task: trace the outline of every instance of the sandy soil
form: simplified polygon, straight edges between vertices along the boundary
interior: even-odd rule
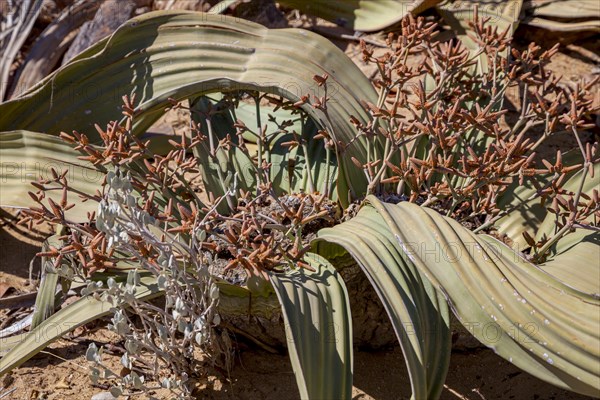
[[[521,371],[488,350],[467,353],[453,353],[449,372],[441,400],[489,400],[498,399],[582,400],[589,398],[555,388]],[[7,389],[16,389],[8,398],[18,400],[44,398],[50,400],[89,399],[92,395],[107,390],[101,387],[93,387],[87,376],[88,363],[81,354],[85,351],[90,340],[102,343],[114,338],[111,332],[102,329],[79,337],[80,343],[61,340],[48,349],[48,353],[40,354],[20,368],[11,376]],[[236,364],[229,377],[210,370],[200,383],[197,398],[215,400],[291,400],[300,398],[287,354],[277,355],[248,348],[237,354]],[[355,351],[353,400],[409,399],[411,391],[400,348],[395,348],[387,351],[375,352]],[[119,356],[105,356],[107,364],[119,370]],[[165,392],[158,392],[153,394],[157,398],[167,398]]]

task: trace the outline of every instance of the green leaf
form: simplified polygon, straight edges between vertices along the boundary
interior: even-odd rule
[[[53,314],[56,306],[55,297],[56,299],[56,290],[59,279],[58,273],[53,269],[52,265],[53,263],[46,257],[42,257],[41,264],[42,272],[42,276],[35,304],[31,327],[34,328],[39,325]],[[58,239],[55,234],[43,243],[42,251],[49,251],[49,246],[52,245],[56,248],[61,247],[56,245]]]
[[[213,14],[221,14],[225,12],[228,8],[238,2],[240,1],[238,0],[222,0],[213,6],[209,9],[208,13]]]
[[[600,190],[600,161],[593,166],[594,175],[593,177],[588,173],[584,175],[581,170],[572,176],[562,187],[567,193],[576,193],[581,187],[581,192],[591,197],[593,189]],[[544,221],[536,227],[536,233],[535,238],[539,240],[545,237],[548,238],[552,237],[558,229],[556,225],[556,215],[546,211]],[[593,222],[595,217],[592,215],[589,219]],[[582,180],[585,176],[585,180],[582,185]]]
[[[110,121],[122,118],[119,104],[121,96],[136,94],[135,133],[141,134],[164,113],[164,109],[171,105],[169,99],[182,100],[216,92],[234,90],[254,90],[279,95],[296,103],[304,95],[323,96],[324,90],[313,81],[313,76],[328,74],[328,115],[306,103],[303,108],[318,125],[329,130],[338,142],[349,144],[339,167],[345,170],[339,175],[338,186],[351,188],[356,196],[360,196],[366,189],[366,177],[351,161],[352,155],[360,160],[366,159],[367,149],[365,140],[353,140],[355,132],[350,115],[365,123],[370,118],[360,103],[360,99],[376,103],[377,95],[369,81],[355,64],[340,50],[328,40],[311,32],[297,29],[269,29],[251,22],[215,15],[174,11],[161,11],[142,15],[125,23],[111,36],[83,52],[19,98],[0,105],[0,131],[22,129],[57,134],[61,131],[77,130],[88,135],[93,140],[98,139],[93,124],[103,125]],[[348,199],[344,192],[342,199]]]
[[[435,211],[406,202],[395,205],[382,203],[372,196],[367,201],[383,215],[398,244],[414,263],[447,298],[453,311],[461,322],[472,334],[502,357],[536,377],[559,387],[595,397],[600,387],[598,360],[600,356],[600,315],[599,284],[597,280],[592,284],[595,290],[580,291],[581,276],[597,276],[600,265],[600,258],[595,256],[598,246],[597,234],[592,238],[584,236],[585,241],[593,244],[571,246],[563,250],[562,256],[539,267],[528,262],[506,245],[487,235],[476,235],[455,221],[442,216]],[[574,276],[566,273],[572,265],[564,262],[571,258],[583,260],[575,265],[582,271]]]
[[[596,0],[555,0],[551,1],[537,0],[524,3],[524,7],[526,14],[523,23],[533,26],[554,31],[572,32],[583,31],[600,31],[600,9]]]
[[[558,32],[572,32],[591,31],[600,32],[600,21],[596,19],[586,21],[572,22],[562,22],[544,18],[536,17],[524,19],[523,23],[527,25]]]
[[[570,233],[561,239],[550,249],[550,253],[544,263],[538,267],[559,281],[566,282],[572,288],[596,297],[600,297],[600,292],[597,278],[600,273],[599,265],[600,255],[600,233],[578,228],[574,233]]]
[[[402,18],[410,13],[416,15],[440,2],[442,0],[414,0],[410,1],[394,0],[379,0],[375,1],[365,0],[313,0],[309,1],[293,0],[282,0],[278,2],[290,8],[295,8],[305,12],[336,23],[341,26],[360,31],[369,32],[381,30],[399,22]]]
[[[271,181],[277,194],[287,193],[314,192],[326,193],[335,201],[337,197],[335,183],[338,172],[337,161],[333,150],[326,149],[322,140],[316,140],[312,137],[317,134],[317,127],[312,120],[304,118],[291,110],[281,109],[275,111],[270,107],[259,107],[261,126],[267,126],[266,134],[269,145],[263,152],[263,159],[272,165],[269,171]],[[243,152],[235,148],[228,151],[222,149],[217,152],[218,163],[210,157],[208,151],[195,151],[204,169],[203,176],[205,187],[212,188],[216,195],[223,195],[225,191],[220,182],[219,173],[222,177],[231,172],[236,171],[239,187],[248,190],[256,190],[257,185],[256,172],[257,164],[255,151],[251,154],[254,158],[249,157]],[[211,128],[217,140],[225,139],[229,135],[234,137],[236,130],[233,125],[238,119],[256,133],[258,123],[256,108],[254,104],[240,102],[234,111],[228,109],[218,112],[213,111],[220,108],[219,95],[198,99],[191,107],[193,121],[201,126],[201,132],[208,132],[208,125],[204,117],[210,108],[213,112],[211,119]],[[257,137],[247,132],[243,138],[250,151],[251,143],[257,143]],[[306,144],[291,149],[281,144],[300,139]],[[278,125],[285,121],[290,121],[291,125],[285,129],[291,133],[278,133],[280,129]]]
[[[600,9],[596,0],[554,0],[550,1],[544,0],[533,0],[524,5],[525,10],[537,16],[564,18],[593,18],[600,19]]]
[[[7,347],[13,346],[0,360],[0,376],[21,365],[43,349],[49,344],[63,335],[89,322],[109,314],[112,306],[109,302],[98,300],[88,294],[75,302],[55,313],[28,333],[16,339],[12,338],[0,339],[0,346],[3,350]],[[161,293],[156,284],[156,278],[152,276],[141,277],[141,283],[134,296],[139,299],[149,299],[157,296]]]
[[[355,218],[338,226],[320,231],[317,240],[313,242],[316,252],[328,258],[335,266],[335,260],[347,251],[356,260],[367,276],[381,299],[390,318],[402,348],[410,378],[413,399],[437,399],[441,394],[449,364],[451,350],[448,308],[445,299],[418,270],[409,257],[398,244],[386,221],[386,216],[372,207],[368,206],[363,208]]]
[[[505,193],[499,197],[497,204],[499,209],[504,210],[508,210],[514,208],[515,209],[494,223],[494,225],[500,234],[506,235],[513,243],[512,247],[516,250],[529,248],[529,246],[523,236],[523,232],[526,232],[534,238],[537,228],[545,218],[547,211],[542,205],[539,197],[535,197],[537,190],[529,180],[521,186],[516,179],[512,184],[507,187]]]
[[[531,237],[535,237],[540,231],[540,226],[548,214],[547,209],[542,205],[541,200],[536,194],[537,190],[529,179],[522,186],[516,178],[498,198],[497,203],[498,208],[502,210],[511,211],[505,216],[496,221],[494,225],[498,232],[507,236],[512,242],[513,249],[519,251],[530,247],[527,243],[523,236],[523,232],[527,232]],[[562,156],[563,163],[566,165],[574,165],[582,162],[581,154],[578,149],[566,152]],[[572,172],[566,176],[570,179],[565,183],[570,190],[576,190],[580,181],[579,179],[573,177],[574,173]],[[553,174],[547,174],[545,175],[539,175],[535,177],[539,185],[543,187],[548,183]],[[584,193],[591,194],[591,187],[588,182],[589,189]],[[589,176],[587,180],[593,180]],[[555,159],[550,161],[554,163]],[[600,173],[599,169],[596,174]]]
[[[301,269],[283,274],[271,273],[269,276],[282,307],[288,341],[288,349],[301,397],[305,399],[350,399],[352,395],[352,343],[351,320],[348,296],[345,286],[335,269],[323,257],[308,253],[307,262],[314,268],[315,272]]]
[[[13,131],[11,132],[0,132],[0,205],[4,207],[30,207],[36,204],[28,195],[28,191],[37,192],[36,188],[31,185],[31,181],[37,181],[40,177],[44,179],[52,179],[52,167],[60,174],[68,170],[66,177],[70,185],[75,189],[87,194],[93,194],[100,186],[104,175],[89,163],[79,160],[80,153],[59,138],[40,133],[25,131]],[[80,221],[84,220],[88,211],[96,211],[98,204],[91,202],[82,203],[76,194],[71,193],[68,197],[68,203],[77,203],[75,207],[65,213],[66,217],[72,219]],[[59,189],[45,193],[51,198],[59,204],[63,193]]]
[[[466,47],[472,50],[476,50],[479,46],[475,41],[467,36],[472,30],[468,23],[473,21],[475,6],[477,10],[480,19],[489,18],[489,24],[500,32],[507,30],[510,37],[516,30],[518,25],[520,12],[523,4],[523,0],[512,0],[500,2],[493,0],[469,0],[467,1],[447,1],[437,6],[437,9],[445,20],[452,28],[456,33],[459,39],[464,43]],[[486,67],[484,64],[480,67]]]

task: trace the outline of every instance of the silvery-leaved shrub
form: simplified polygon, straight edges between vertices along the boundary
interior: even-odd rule
[[[184,394],[189,393],[189,379],[200,365],[197,349],[203,349],[206,357],[212,351],[213,329],[221,321],[216,309],[219,298],[219,292],[209,273],[205,258],[198,251],[199,245],[193,234],[187,244],[174,238],[167,239],[157,220],[139,206],[132,187],[130,174],[117,171],[108,173],[104,195],[99,203],[96,222],[96,228],[105,234],[108,250],[118,255],[115,259],[138,267],[129,270],[124,281],[109,277],[105,286],[84,288],[83,294],[94,292],[99,299],[110,302],[112,315],[108,328],[123,338],[125,352],[121,358],[122,371],[112,371],[102,361],[102,350],[91,344],[87,353],[87,360],[92,362],[91,379],[95,383],[102,378],[116,378],[119,382],[110,389],[115,396],[127,393],[129,388],[138,392],[157,388],[146,383],[146,371],[165,388]],[[159,289],[165,292],[164,301],[141,300],[134,297],[144,275],[154,275]],[[131,242],[142,241],[154,250],[151,259]]]

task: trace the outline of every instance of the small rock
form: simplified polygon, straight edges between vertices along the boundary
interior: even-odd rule
[[[113,400],[118,399],[109,392],[101,392],[92,396],[91,400]]]
[[[66,383],[64,379],[63,379],[55,385],[55,389],[70,389],[70,385],[67,383]]]

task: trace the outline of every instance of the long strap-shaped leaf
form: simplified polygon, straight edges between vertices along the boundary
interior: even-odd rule
[[[590,231],[581,229],[567,235],[551,248],[547,257],[547,261],[538,267],[559,281],[565,282],[570,287],[584,293],[590,294],[600,299],[600,234]]]
[[[334,190],[337,173],[337,161],[333,151],[326,148],[323,141],[313,139],[318,129],[312,120],[303,121],[300,115],[289,110],[281,109],[275,111],[270,107],[259,107],[260,114],[258,119],[255,105],[241,102],[235,109],[235,116],[229,109],[215,114],[211,117],[211,130],[218,140],[224,139],[236,131],[234,124],[237,120],[244,122],[247,126],[256,131],[257,121],[267,127],[268,149],[263,149],[263,159],[271,165],[269,169],[270,180],[276,193],[320,192],[325,193],[336,202],[338,193]],[[208,149],[201,151],[196,150],[196,154],[204,170],[202,174],[205,186],[213,191],[215,195],[223,195],[226,188],[221,187],[220,176],[225,177],[233,172],[237,172],[238,186],[246,190],[255,190],[257,185],[255,169],[251,166],[259,164],[237,149],[233,148],[229,150],[220,149],[216,155],[219,162],[215,162],[209,154]],[[201,116],[207,114],[210,107],[215,108],[215,101],[204,96],[192,105],[192,120],[208,131],[206,120]],[[302,144],[291,149],[281,144],[300,139]],[[290,125],[285,128],[288,133],[279,133],[279,124],[289,120]],[[256,136],[249,134],[243,139],[250,143],[256,143]],[[276,123],[272,121],[270,117],[276,118]]]
[[[593,18],[600,19],[600,8],[595,0],[555,0],[551,1],[543,0],[533,0],[524,5],[524,8],[530,13],[537,16],[552,17],[569,19],[574,18],[580,18],[589,19]]]
[[[398,22],[405,16],[410,13],[417,14],[433,6],[442,0],[378,0],[374,1],[366,0],[338,0],[334,1],[328,0],[284,0],[278,2],[292,8],[296,8],[308,13],[334,22],[342,26],[359,31],[370,32],[383,29]]]
[[[108,314],[112,306],[109,302],[98,300],[89,295],[80,299],[51,316],[27,334],[20,337],[18,344],[14,338],[0,339],[0,348],[13,346],[9,352],[0,359],[0,376],[24,363],[44,348],[50,343],[65,334],[88,322],[92,321]],[[161,293],[156,284],[156,278],[152,276],[141,277],[141,283],[134,296],[139,299],[147,299],[157,296]]]
[[[518,250],[529,247],[523,236],[523,232],[527,232],[532,237],[536,237],[539,241],[543,236],[550,237],[555,229],[555,215],[550,213],[542,204],[541,198],[536,196],[537,189],[530,181],[521,186],[516,179],[498,199],[498,208],[503,209],[509,209],[515,206],[515,209],[497,221],[494,225],[499,232],[506,235],[511,239],[513,249]],[[594,189],[600,186],[600,162],[594,165],[594,176],[587,175],[582,187],[582,192],[591,196]],[[576,192],[582,184],[583,173],[579,171],[570,175],[563,187],[566,191]],[[570,164],[576,164],[581,162],[581,155],[577,152],[571,152],[563,155],[563,162]],[[541,182],[545,185],[550,176],[545,176]]]
[[[352,343],[351,320],[348,296],[345,286],[338,274],[328,261],[316,254],[308,254],[307,260],[316,271],[299,270],[284,274],[270,274],[271,281],[282,306],[288,340],[288,350],[302,399],[350,399],[352,391]]]
[[[571,244],[562,250],[564,255],[548,262],[541,268],[526,261],[507,246],[486,235],[476,235],[453,220],[442,216],[435,211],[408,203],[393,205],[383,203],[372,196],[367,200],[385,219],[398,244],[409,256],[414,263],[447,298],[460,321],[483,343],[520,368],[539,378],[557,386],[588,395],[597,396],[600,389],[600,319],[599,280],[595,278],[595,290],[591,292],[582,291],[580,283],[583,276],[597,277],[600,266],[598,249],[599,233],[592,233],[579,238],[594,244],[590,246],[575,246]],[[565,262],[568,257],[588,260],[574,265]],[[572,278],[567,272],[573,267],[581,270]]]
[[[70,145],[58,138],[50,135],[22,130],[0,133],[0,206],[20,208],[35,206],[34,201],[28,195],[29,191],[38,191],[30,184],[40,179],[52,179],[52,168],[59,174],[66,173],[66,179],[74,192],[69,192],[67,202],[77,206],[64,212],[66,219],[73,222],[82,222],[87,221],[87,212],[97,211],[98,203],[93,201],[82,202],[78,194],[94,195],[100,189],[105,175],[101,170],[90,163],[79,159],[81,154]],[[161,153],[172,145],[168,144],[169,135],[156,134],[152,136],[149,149],[156,153]],[[53,199],[56,203],[60,203],[62,195],[61,189],[46,191],[45,196]],[[113,166],[107,165],[105,169],[110,170]]]
[[[233,90],[256,90],[277,94],[295,102],[307,94],[323,96],[325,92],[313,80],[313,76],[328,74],[328,117],[308,103],[303,107],[320,126],[329,128],[336,140],[350,145],[345,148],[344,171],[337,184],[345,189],[348,185],[360,195],[366,186],[366,177],[351,161],[352,155],[359,160],[366,159],[367,150],[365,140],[353,140],[355,132],[350,115],[367,122],[369,116],[360,104],[360,99],[376,103],[377,93],[359,68],[340,50],[328,40],[308,31],[297,29],[270,30],[258,24],[223,16],[175,11],[147,13],[125,23],[110,37],[85,51],[20,97],[0,106],[0,131],[23,129],[56,134],[62,131],[78,130],[95,137],[94,123],[103,124],[121,118],[119,105],[122,94],[136,94],[137,103],[135,129],[140,134],[162,115],[171,97],[179,100],[213,92]]]
[[[389,316],[401,345],[409,373],[414,399],[435,399],[440,396],[450,360],[450,345],[449,312],[445,299],[418,270],[398,245],[382,216],[373,207],[365,207],[358,216],[346,223],[319,232],[319,239],[314,243],[318,253],[327,257],[333,262],[335,258],[346,251],[352,255],[364,271],[380,297]],[[332,244],[340,245],[333,248]]]
[[[563,189],[568,193],[576,193],[579,189],[584,194],[586,194],[591,197],[593,193],[593,190],[600,190],[600,162],[596,162],[593,166],[593,177],[592,175],[581,170],[571,176],[563,186]],[[546,210],[545,217],[541,224],[538,225],[534,237],[539,240],[545,237],[550,239],[558,229],[556,225],[556,215],[551,213]],[[595,218],[593,215],[587,218],[592,224]]]
[[[24,131],[0,132],[0,205],[14,207],[29,207],[35,204],[27,193],[36,190],[30,183],[39,179],[52,179],[51,169],[55,169],[60,174],[68,170],[67,179],[70,185],[75,189],[88,194],[93,194],[99,188],[105,175],[96,170],[92,165],[77,158],[80,154],[69,145],[56,137],[39,133]],[[78,205],[66,213],[67,218],[83,221],[87,211],[96,211],[97,204],[92,202],[82,203],[75,194],[70,194],[67,201]],[[59,204],[62,194],[60,190],[45,193]]]
[[[57,271],[53,270],[53,262],[46,257],[42,257],[41,262],[42,276],[38,291],[36,298],[35,307],[31,324],[31,327],[34,328],[40,324],[54,313],[56,306],[57,285],[60,278]],[[57,235],[53,235],[46,240],[41,248],[43,252],[50,251],[50,246],[60,248],[60,242]]]
[[[535,17],[531,18],[527,18],[522,22],[527,25],[558,32],[572,32],[591,31],[600,32],[600,19],[583,20],[578,22],[563,22],[545,18]]]
[[[551,1],[541,0],[534,0],[525,3],[526,14],[523,23],[549,30],[571,32],[590,30],[591,31],[600,31],[600,8],[596,0],[555,0]]]

